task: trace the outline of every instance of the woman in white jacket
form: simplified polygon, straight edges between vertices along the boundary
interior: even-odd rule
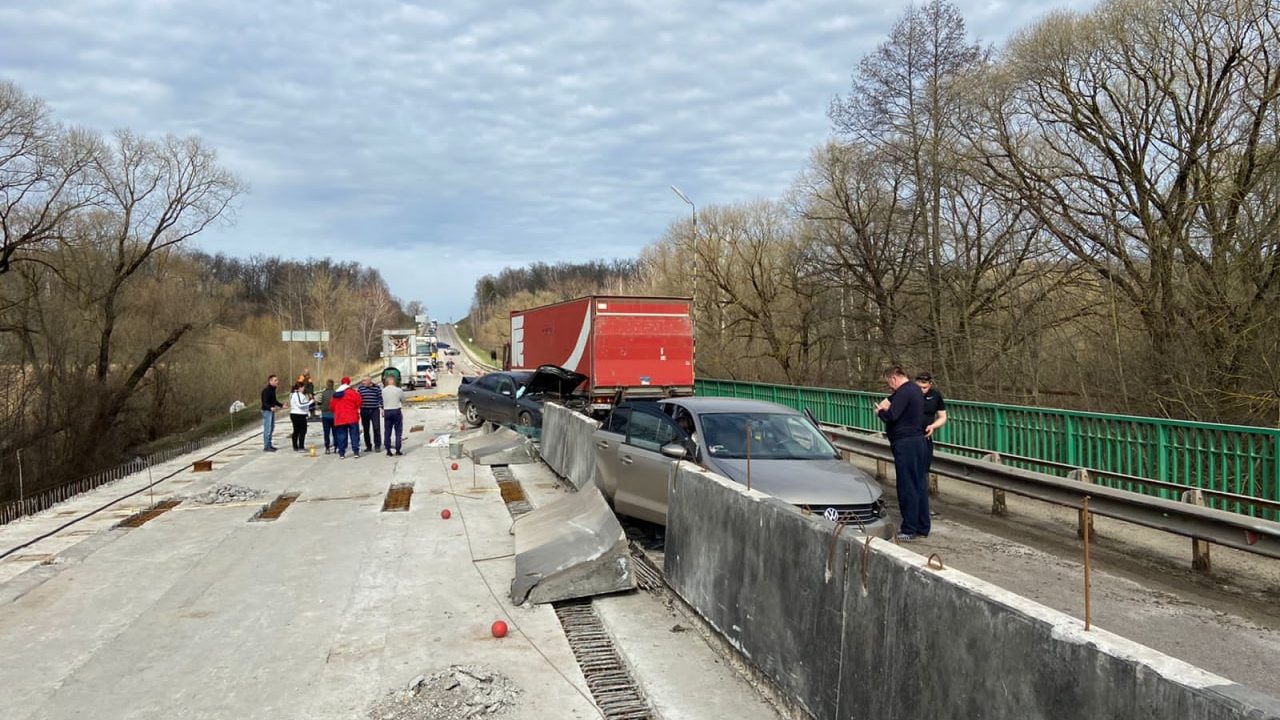
[[[293,450],[297,452],[305,451],[305,440],[309,410],[313,402],[305,392],[305,387],[303,383],[295,383],[291,391],[289,403],[289,411],[292,424],[292,438]]]

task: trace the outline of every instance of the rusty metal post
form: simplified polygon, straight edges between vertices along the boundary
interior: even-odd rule
[[[992,489],[992,504],[991,513],[996,516],[1006,516],[1008,513],[1005,491],[998,489]],[[982,460],[996,464],[1002,464],[1002,460],[999,454],[994,452],[983,456]]]
[[[1206,572],[1211,571],[1210,542],[1200,538],[1192,537],[1192,568],[1197,571]],[[1182,501],[1201,506],[1205,506],[1205,500],[1202,492],[1198,488],[1182,492]]]
[[[1087,515],[1084,509],[1079,510],[1079,517],[1077,534],[1078,538],[1085,538],[1086,528],[1088,532],[1088,539],[1094,539],[1096,536],[1092,514]],[[1070,472],[1067,476],[1067,480],[1073,480],[1088,484],[1092,484],[1091,477],[1087,469],[1081,468]]]
[[[876,470],[875,477],[877,481],[882,483],[887,481],[887,462],[882,460],[876,460]]]
[[[1085,533],[1083,538],[1084,542],[1084,629],[1087,631],[1091,629],[1091,576],[1090,543],[1089,533]],[[1087,496],[1083,499],[1081,513],[1086,523],[1091,519],[1089,508],[1089,497]]]
[[[937,473],[928,473],[928,494],[933,497],[937,497],[940,493],[939,488],[939,481]]]

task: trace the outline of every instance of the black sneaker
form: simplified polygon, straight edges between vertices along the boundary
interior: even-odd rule
[[[394,454],[397,456],[401,456],[404,454],[399,450],[397,449]]]
[[[392,451],[388,450],[385,452],[386,456],[390,457],[393,455]]]
[[[265,449],[264,447],[264,452],[274,452],[278,451],[278,449],[274,447],[266,447]]]

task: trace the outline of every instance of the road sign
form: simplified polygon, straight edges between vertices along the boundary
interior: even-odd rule
[[[282,341],[287,342],[327,342],[331,339],[329,331],[300,330],[286,330],[282,332]]]
[[[324,353],[320,351],[318,351],[313,354],[314,359],[320,360],[324,359]]]

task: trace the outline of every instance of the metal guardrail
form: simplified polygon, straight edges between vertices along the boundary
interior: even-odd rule
[[[1088,468],[1096,483],[1135,490],[1167,499],[1177,499],[1184,489],[1204,490],[1211,507],[1280,521],[1280,429],[946,399],[949,419],[934,439],[977,453],[995,452],[1007,457],[1027,458],[1018,464],[1031,469]],[[776,402],[798,410],[809,409],[823,422],[869,432],[882,428],[874,407],[886,394],[843,389],[780,385],[729,380],[698,379],[697,395],[751,398]],[[1150,478],[1151,482],[1136,484],[1134,478]]]
[[[1193,538],[1208,540],[1220,545],[1273,558],[1280,558],[1280,523],[1109,487],[1079,482],[1033,471],[938,451],[933,457],[931,472],[944,476],[1043,501],[1079,509],[1087,496],[1091,513]],[[893,455],[886,440],[836,426],[824,425],[823,430],[835,438],[837,448],[882,461],[893,462]]]

